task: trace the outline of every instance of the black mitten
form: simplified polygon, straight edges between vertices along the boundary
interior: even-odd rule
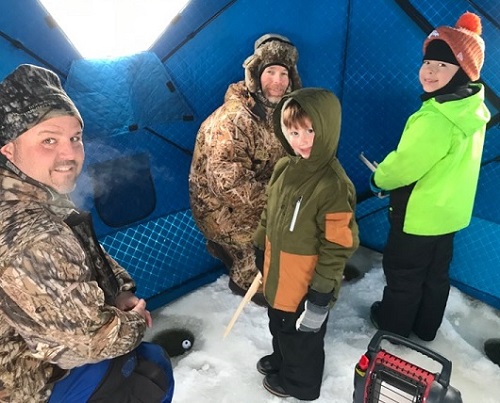
[[[329,303],[333,296],[333,291],[329,293],[321,293],[309,288],[309,290],[303,311],[296,322],[296,330],[303,332],[318,332],[326,319],[329,311]]]

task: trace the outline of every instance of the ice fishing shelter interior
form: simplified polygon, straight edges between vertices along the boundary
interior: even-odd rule
[[[486,85],[487,103],[492,115],[487,131],[477,196],[471,225],[457,234],[451,276],[455,287],[500,309],[500,27],[500,8],[497,0],[406,1],[402,0],[317,0],[313,2],[298,0],[191,0],[150,48],[133,55],[111,59],[83,59],[45,9],[35,0],[17,0],[0,2],[0,79],[22,63],[36,64],[54,70],[82,113],[85,123],[86,162],[73,197],[78,206],[92,212],[98,237],[104,246],[136,279],[139,294],[147,299],[151,308],[159,307],[219,277],[224,271],[222,264],[207,253],[204,241],[191,216],[188,193],[188,175],[196,133],[203,120],[221,104],[228,85],[243,78],[242,61],[252,53],[254,40],[264,33],[275,32],[289,37],[299,50],[298,67],[304,86],[326,87],[338,95],[343,107],[342,130],[338,156],[356,187],[358,195],[357,214],[362,245],[378,251],[383,251],[388,229],[387,200],[374,197],[368,186],[369,172],[357,157],[362,151],[373,160],[380,160],[396,146],[407,117],[419,107],[421,90],[417,76],[422,57],[421,48],[424,38],[437,25],[453,25],[464,11],[472,11],[482,17],[486,54],[481,80]]]

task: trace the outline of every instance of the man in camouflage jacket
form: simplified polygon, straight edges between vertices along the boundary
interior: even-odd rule
[[[31,65],[21,65],[0,84],[0,219],[2,223],[0,231],[0,402],[46,402],[56,390],[59,381],[71,378],[73,368],[89,368],[89,375],[95,363],[106,363],[111,370],[116,357],[128,357],[140,344],[147,326],[151,326],[151,316],[144,301],[134,296],[135,285],[128,273],[102,249],[95,236],[89,214],[77,210],[66,194],[72,191],[83,164],[82,120],[78,111],[62,88],[58,77],[51,71]],[[69,390],[78,388],[86,381],[73,383]],[[105,388],[107,377],[97,381]],[[83,397],[77,401],[93,401]],[[70,401],[69,397],[56,400]],[[104,399],[109,402],[118,400]]]
[[[229,287],[237,294],[244,295],[257,273],[252,238],[265,203],[265,188],[271,176],[275,164],[284,154],[283,148],[274,136],[272,124],[272,112],[284,93],[302,87],[297,69],[298,52],[288,39],[280,35],[266,34],[255,41],[254,54],[247,58],[243,65],[245,69],[245,80],[230,85],[225,95],[224,104],[211,114],[202,124],[197,135],[189,179],[190,201],[193,216],[197,225],[207,240],[207,247],[210,253],[223,261],[229,271]],[[259,293],[255,302],[265,304]]]

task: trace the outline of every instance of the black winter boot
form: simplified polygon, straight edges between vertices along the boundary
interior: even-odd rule
[[[281,385],[279,381],[279,378],[277,374],[270,374],[265,376],[263,383],[264,388],[272,394],[279,397],[284,398],[290,397],[290,396]]]
[[[259,373],[264,374],[262,375],[274,374],[279,372],[279,367],[276,366],[273,362],[272,355],[267,355],[263,357],[257,362],[256,367]]]

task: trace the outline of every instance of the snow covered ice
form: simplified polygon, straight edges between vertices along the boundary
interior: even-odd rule
[[[183,355],[172,359],[176,384],[173,403],[247,403],[298,402],[293,398],[281,399],[270,394],[262,386],[263,377],[255,368],[257,360],[271,352],[271,340],[266,309],[250,302],[244,309],[228,336],[223,340],[223,332],[242,299],[233,295],[227,287],[228,278],[225,274],[217,280],[153,312],[154,325],[145,338],[150,338],[158,331],[168,328],[184,327],[192,331],[196,338],[192,349]],[[412,340],[442,355],[452,361],[453,366],[450,384],[461,392],[463,403],[498,403],[500,399],[500,368],[487,359],[482,350],[484,340],[491,337],[500,337],[500,312],[452,287],[443,322],[434,341],[425,343],[412,335]],[[352,403],[354,368],[376,331],[369,319],[369,306],[381,297],[385,281],[381,267],[375,266],[356,282],[344,283],[339,299],[330,314],[325,342],[326,363],[319,403]],[[413,350],[388,344],[382,346],[388,351],[433,372],[439,372],[441,368],[439,364]]]

